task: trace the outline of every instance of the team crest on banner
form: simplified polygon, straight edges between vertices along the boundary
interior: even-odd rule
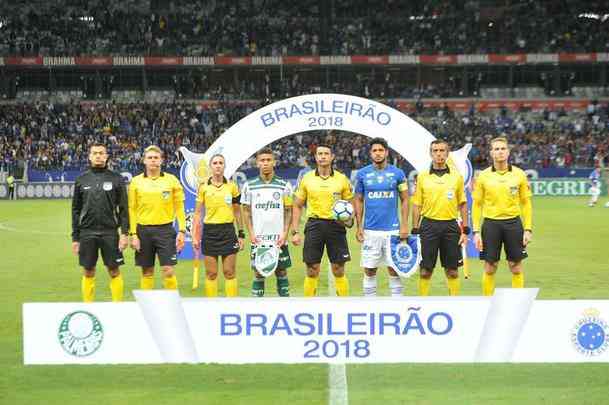
[[[407,240],[400,240],[400,237],[396,235],[391,235],[387,242],[387,251],[389,252],[388,265],[396,270],[398,274],[402,277],[408,278],[417,272],[421,258],[420,249],[420,242],[418,236],[409,236]]]
[[[277,267],[279,259],[280,250],[277,246],[273,245],[263,245],[256,247],[254,263],[254,268],[264,277],[268,277],[274,273]]]

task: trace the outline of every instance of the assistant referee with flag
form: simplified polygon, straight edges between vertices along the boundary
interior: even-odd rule
[[[484,272],[482,282],[483,295],[488,296],[493,295],[495,287],[495,275],[502,245],[504,246],[509,268],[512,274],[512,288],[524,288],[524,281],[522,260],[528,256],[526,249],[532,238],[532,213],[531,192],[526,175],[524,171],[508,163],[509,153],[508,140],[504,137],[498,137],[491,140],[491,150],[492,166],[481,172],[475,182],[473,197],[472,215],[474,231],[474,240],[477,248],[480,252],[480,257],[484,262]]]
[[[136,264],[142,268],[141,289],[154,289],[154,275],[155,258],[157,254],[163,273],[163,286],[167,289],[177,289],[177,281],[174,271],[174,267],[177,263],[177,252],[183,248],[186,225],[184,207],[184,192],[180,181],[174,176],[161,170],[163,159],[161,149],[153,144],[144,150],[144,172],[132,179],[128,190],[130,223],[131,246],[136,252],[135,256]],[[177,236],[173,225],[175,218],[178,222],[179,230]]]

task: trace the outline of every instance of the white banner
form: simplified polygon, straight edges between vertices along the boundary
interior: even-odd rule
[[[74,190],[74,182],[31,182],[29,183],[15,183],[16,188],[15,190],[17,199],[61,199],[72,198]]]
[[[494,297],[310,298],[291,298],[181,299],[176,291],[135,291],[136,302],[114,303],[28,303],[23,306],[24,364],[120,364],[152,363],[384,363],[419,362],[445,363],[450,362],[609,362],[609,300],[534,301],[538,289],[498,289]]]
[[[342,94],[311,94],[280,100],[255,111],[234,124],[215,141],[204,154],[195,154],[183,147],[179,149],[190,166],[186,179],[187,185],[196,172],[203,160],[204,169],[212,155],[219,153],[226,157],[226,177],[232,176],[240,165],[261,148],[277,140],[290,135],[309,131],[330,130],[348,131],[371,137],[384,137],[389,145],[419,171],[427,169],[431,163],[429,145],[436,137],[418,123],[398,110],[373,100]],[[464,177],[467,183],[469,175],[466,163],[471,144],[467,144],[458,151],[451,152],[451,158]]]

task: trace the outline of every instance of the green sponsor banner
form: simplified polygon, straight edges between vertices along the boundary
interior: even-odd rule
[[[545,178],[543,179],[538,179],[530,180],[531,189],[534,196],[586,196],[590,195],[590,189],[592,186],[589,180],[585,178]],[[607,195],[607,186],[605,181],[602,181],[601,196]]]

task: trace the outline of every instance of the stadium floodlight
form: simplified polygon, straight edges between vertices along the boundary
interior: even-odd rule
[[[600,14],[588,12],[586,13],[582,13],[578,15],[578,18],[585,18],[599,20],[602,22],[606,22],[609,18],[609,14]]]
[[[409,20],[413,21],[414,20],[423,20],[430,19],[434,20],[437,19],[437,15],[433,15],[429,16],[420,15],[418,16],[409,16]]]

